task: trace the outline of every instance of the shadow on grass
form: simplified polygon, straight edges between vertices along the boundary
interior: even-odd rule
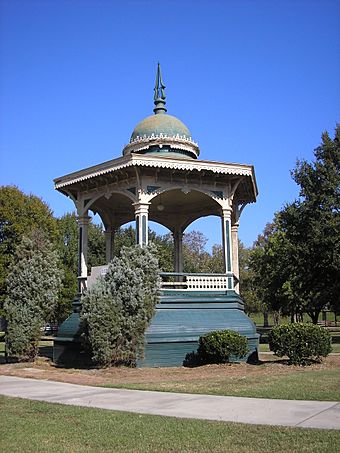
[[[272,366],[279,365],[291,366],[293,365],[288,358],[279,358],[275,355],[272,359],[266,360],[259,359],[257,352],[255,352],[249,356],[246,362],[248,365],[257,366],[274,365]],[[205,360],[196,352],[192,352],[187,354],[183,362],[183,366],[187,368],[195,368],[207,365],[212,363]],[[241,363],[245,361],[234,358],[229,362],[223,362],[224,365],[230,365]],[[320,361],[311,359],[304,363],[299,366],[307,366],[320,363]]]

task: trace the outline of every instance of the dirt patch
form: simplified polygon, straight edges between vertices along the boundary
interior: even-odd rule
[[[72,383],[92,386],[149,383],[172,382],[186,382],[202,380],[208,381],[221,379],[228,375],[229,378],[237,380],[249,376],[259,377],[272,376],[292,373],[297,371],[304,373],[310,370],[335,369],[340,367],[340,355],[327,357],[321,364],[315,364],[308,367],[288,366],[284,361],[276,360],[268,360],[264,354],[258,365],[243,364],[217,365],[209,365],[193,368],[178,367],[168,368],[137,368],[115,367],[104,369],[82,369],[58,368],[50,360],[39,358],[35,363],[5,364],[0,365],[0,375],[5,375]]]

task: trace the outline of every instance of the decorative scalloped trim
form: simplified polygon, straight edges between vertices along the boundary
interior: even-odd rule
[[[191,171],[195,170],[200,171],[211,171],[214,173],[235,175],[244,176],[252,176],[252,168],[232,167],[227,164],[216,165],[203,163],[199,161],[187,162],[188,161],[178,162],[171,160],[160,160],[154,161],[138,158],[137,159],[134,155],[131,160],[122,164],[105,168],[105,169],[74,178],[64,182],[55,183],[55,188],[58,189],[69,186],[73,184],[119,170],[125,168],[133,166],[154,167],[181,170]]]
[[[161,133],[158,135],[153,134],[150,136],[137,137],[124,147],[123,151],[123,155],[148,149],[152,146],[159,146],[170,145],[171,148],[176,149],[180,149],[186,151],[193,152],[197,157],[199,154],[199,149],[198,144],[191,139],[184,136],[177,135],[172,137]]]
[[[198,143],[194,141],[191,137],[188,138],[187,136],[178,134],[171,136],[167,136],[169,135],[161,133],[155,135],[153,132],[152,134],[148,136],[145,133],[142,137],[138,136],[134,139],[130,140],[129,144],[138,143],[142,141],[147,141],[161,139],[166,139],[170,141],[176,141],[181,140],[187,142],[189,142],[197,146],[198,146]]]

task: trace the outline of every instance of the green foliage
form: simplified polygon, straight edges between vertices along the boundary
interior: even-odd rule
[[[183,262],[184,272],[193,273],[208,272],[210,259],[210,255],[205,249],[207,243],[207,239],[202,232],[196,231],[191,231],[183,235]]]
[[[173,272],[173,240],[171,234],[159,235],[150,229],[148,231],[149,243],[156,245],[156,256],[158,260],[160,270],[164,272]],[[135,245],[136,243],[135,229],[131,226],[124,228],[120,228],[116,231],[115,235],[114,246],[114,255],[119,256],[120,252],[123,247],[130,247]]]
[[[144,343],[144,334],[154,313],[159,294],[160,284],[158,263],[155,254],[155,249],[153,245],[143,248],[136,246],[127,248],[123,247],[119,257],[115,257],[110,264],[106,275],[98,280],[87,292],[82,298],[82,307],[81,318],[85,331],[84,336],[85,344],[91,349],[93,362],[100,366],[108,366],[113,363],[122,363],[134,365],[137,359],[143,357]]]
[[[306,312],[316,325],[321,310],[327,306],[336,311],[340,308],[340,147],[340,130],[339,125],[336,129],[335,139],[331,140],[327,133],[323,134],[321,146],[315,149],[315,162],[298,161],[295,169],[292,173],[293,178],[300,186],[300,198],[294,202],[285,206],[276,216],[273,224],[267,226],[264,235],[259,238],[250,257],[250,268],[260,297],[267,308],[285,314],[290,314],[292,322]]]
[[[240,282],[239,286],[240,290],[240,295],[245,305],[245,311],[247,314],[259,312],[263,310],[263,305],[262,300],[259,296],[255,286],[253,269],[250,268],[250,262],[252,251],[252,249],[247,247],[239,240],[238,244],[239,248],[239,278]]]
[[[326,357],[332,351],[331,342],[331,336],[327,330],[319,326],[311,324],[305,324],[296,323],[292,324],[283,324],[279,326],[275,326],[270,332],[268,337],[270,350],[279,357],[287,356],[292,364],[297,365],[304,365],[309,364],[313,361],[321,361],[321,357]]]
[[[120,331],[119,325],[121,321],[120,316],[120,306],[114,303],[113,296],[107,283],[104,278],[99,278],[95,285],[89,289],[87,293],[82,299],[82,310],[81,317],[85,331],[84,335],[86,346],[92,351],[92,359],[95,364],[103,366],[109,366],[113,360],[113,352],[119,339]]]
[[[15,357],[20,360],[33,360],[37,353],[37,347],[40,336],[40,328],[53,317],[54,311],[57,304],[62,276],[58,266],[58,257],[51,243],[46,239],[46,235],[40,230],[33,230],[28,237],[24,236],[15,253],[13,262],[7,279],[8,295],[4,305],[8,327],[6,338],[6,345],[9,356]]]
[[[322,136],[322,143],[314,152],[315,162],[298,161],[295,169],[292,173],[293,178],[300,187],[300,198],[293,203],[288,205],[279,213],[278,220],[280,230],[284,233],[291,250],[291,260],[289,285],[286,291],[299,299],[304,309],[309,315],[314,323],[316,323],[320,312],[327,304],[336,312],[340,307],[340,164],[340,126],[337,126],[333,141],[326,132]]]
[[[160,270],[164,272],[173,272],[173,262],[174,258],[173,253],[174,252],[173,247],[174,247],[172,235],[171,234],[159,235],[149,229],[149,243],[155,244],[156,255],[159,265]]]
[[[5,283],[11,263],[12,263],[15,249],[24,235],[29,235],[32,230],[38,228],[45,232],[49,240],[53,242],[56,238],[57,231],[56,222],[50,209],[41,199],[31,194],[27,196],[15,186],[1,186],[0,189],[0,305],[4,302],[7,292]]]
[[[204,363],[228,363],[231,356],[241,358],[247,354],[248,350],[247,338],[234,331],[228,330],[221,330],[219,331],[213,331],[199,338],[199,346],[197,351],[198,355]]]
[[[75,213],[74,215],[69,213],[57,219],[58,234],[57,237],[57,248],[63,272],[63,278],[59,300],[59,302],[56,313],[56,321],[59,325],[72,311],[71,302],[77,292],[78,242],[78,230]]]
[[[114,236],[114,256],[119,256],[121,251],[123,247],[130,247],[135,245],[136,243],[136,234],[135,229],[132,225],[127,227],[122,227],[117,229]]]
[[[61,265],[63,269],[63,279],[60,297],[56,313],[56,322],[61,323],[72,312],[71,303],[77,291],[78,257],[78,229],[76,215],[73,213],[68,213],[57,220],[58,233],[57,234],[57,248],[60,258]],[[93,266],[102,265],[105,261],[105,239],[103,230],[100,225],[96,225],[90,222],[88,236],[88,265],[89,269]]]
[[[257,297],[261,302],[262,311],[280,311],[283,315],[292,314],[293,316],[301,310],[300,301],[291,290],[292,277],[297,278],[298,274],[292,259],[292,248],[284,233],[279,230],[276,222],[266,226],[264,234],[259,237],[250,255],[249,266]]]

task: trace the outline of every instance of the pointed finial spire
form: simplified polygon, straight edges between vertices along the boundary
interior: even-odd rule
[[[161,72],[160,63],[158,63],[156,77],[156,81],[154,91],[154,102],[155,106],[154,110],[153,110],[155,114],[165,113],[167,110],[165,107],[165,98],[166,100],[165,91],[165,86],[163,83]]]

